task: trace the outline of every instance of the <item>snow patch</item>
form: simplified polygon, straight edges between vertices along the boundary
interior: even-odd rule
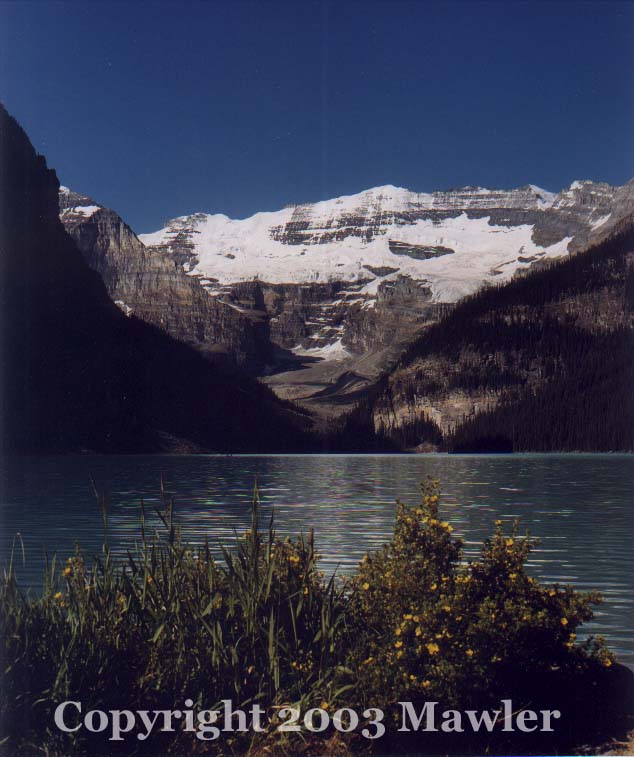
[[[557,194],[544,189],[536,185],[529,184],[529,186],[533,193],[537,195],[540,207],[544,208],[551,208],[557,196]]]
[[[333,361],[348,358],[351,353],[343,346],[341,338],[334,342],[322,347],[310,348],[305,348],[300,345],[292,348],[292,352],[300,356],[317,357],[327,360]]]
[[[490,270],[522,255],[527,256],[542,252],[555,256],[566,253],[567,240],[545,249],[534,244],[532,240],[533,225],[505,226],[490,226],[488,217],[469,219],[466,213],[439,221],[423,219],[408,225],[387,223],[383,232],[368,242],[362,237],[352,235],[342,240],[312,245],[305,255],[300,255],[296,245],[284,244],[270,237],[271,226],[284,224],[291,216],[282,210],[279,214],[259,214],[243,221],[232,220],[222,216],[207,216],[195,223],[192,238],[197,261],[188,273],[207,278],[217,279],[222,284],[253,280],[281,283],[329,282],[339,280],[354,282],[368,281],[369,274],[365,266],[399,268],[398,272],[382,278],[373,278],[360,293],[374,295],[380,283],[405,275],[418,280],[426,279],[431,287],[436,302],[450,302],[476,290]],[[404,255],[395,255],[389,248],[390,240],[425,246],[446,246],[454,250],[453,254],[420,260]],[[171,237],[168,229],[149,235],[142,235],[141,239],[145,245],[166,244]],[[321,224],[317,223],[314,235],[319,236]]]
[[[513,207],[545,211],[556,202],[567,204],[571,191],[556,195],[535,185],[509,191],[472,187],[430,194],[416,193],[400,187],[385,185],[356,194],[306,205],[296,205],[274,212],[259,213],[247,219],[233,219],[221,214],[197,214],[174,219],[164,228],[152,233],[139,235],[146,246],[168,246],[184,234],[191,247],[188,274],[215,281],[214,288],[245,281],[259,280],[274,284],[302,284],[341,281],[362,285],[358,296],[369,298],[375,296],[381,282],[408,276],[429,286],[433,302],[452,302],[474,292],[487,281],[501,282],[527,266],[518,257],[557,257],[566,254],[570,237],[546,248],[533,243],[533,224],[494,225],[485,210]],[[288,243],[284,236],[292,219],[308,235],[300,244]],[[416,258],[416,247],[448,247],[454,253],[421,259]],[[379,278],[371,274],[367,267],[399,269],[394,273]],[[398,242],[400,251],[412,246],[412,254],[393,254],[389,242]],[[470,209],[485,211],[480,218],[467,216]],[[426,210],[434,215],[430,218],[415,218]],[[358,231],[371,228],[372,238]]]
[[[67,208],[62,211],[65,214],[69,213],[81,215],[87,218],[92,216],[96,212],[102,209],[100,206],[92,205],[86,206],[76,206]]]
[[[113,302],[119,309],[123,311],[125,315],[129,317],[132,315],[133,311],[131,307],[127,305],[123,300],[117,300]]]

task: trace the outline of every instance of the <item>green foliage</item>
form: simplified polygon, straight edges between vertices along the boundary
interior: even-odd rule
[[[613,659],[600,640],[576,644],[576,629],[593,615],[590,606],[601,598],[595,593],[582,595],[568,587],[542,586],[525,571],[526,559],[535,542],[518,536],[517,524],[511,534],[504,535],[501,522],[496,522],[493,536],[483,545],[480,560],[471,564],[464,564],[461,540],[452,536],[452,525],[440,519],[438,482],[429,482],[423,491],[422,504],[414,508],[398,503],[394,539],[374,556],[367,556],[350,582],[356,643],[349,664],[357,673],[358,701],[387,706],[399,700],[426,697],[450,706],[480,705],[511,693],[529,673],[556,668],[581,669],[592,660],[610,667]]]
[[[142,543],[123,565],[115,562],[106,541],[101,555],[89,566],[79,550],[60,570],[53,560],[48,569],[41,598],[30,598],[20,591],[11,565],[1,585],[0,633],[2,638],[3,679],[0,718],[13,745],[32,744],[53,754],[95,750],[100,743],[85,741],[87,734],[63,736],[53,726],[51,713],[58,703],[73,698],[100,709],[168,709],[190,697],[198,708],[213,707],[226,697],[245,709],[257,701],[270,712],[279,705],[386,707],[402,699],[433,698],[448,705],[486,704],[512,691],[522,693],[522,682],[531,671],[558,668],[580,673],[590,665],[612,665],[612,657],[599,640],[576,643],[575,631],[592,614],[589,606],[599,598],[557,586],[543,586],[525,572],[525,561],[534,542],[513,532],[505,535],[499,522],[476,563],[464,563],[461,541],[439,514],[438,482],[427,482],[419,506],[397,505],[394,537],[388,545],[363,559],[355,575],[344,581],[327,580],[319,570],[312,536],[281,541],[271,528],[259,530],[256,491],[252,527],[219,564],[207,545],[194,553],[183,543],[169,502],[158,513],[166,535],[146,538],[145,514],[142,509]],[[161,749],[177,751],[200,748],[193,735],[175,731]],[[253,748],[253,734],[237,734],[223,744],[230,751],[243,752]]]

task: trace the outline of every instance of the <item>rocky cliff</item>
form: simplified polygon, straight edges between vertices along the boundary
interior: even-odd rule
[[[175,339],[191,345],[216,362],[233,364],[254,371],[271,362],[271,346],[266,318],[254,311],[244,312],[240,307],[225,303],[205,290],[197,279],[186,275],[177,261],[147,248],[115,212],[99,205],[90,198],[61,186],[59,196],[60,218],[66,230],[74,240],[90,267],[100,275],[111,297],[125,314],[135,316],[160,328]]]

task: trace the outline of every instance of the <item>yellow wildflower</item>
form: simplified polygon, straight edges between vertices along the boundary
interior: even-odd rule
[[[370,586],[368,582],[366,582],[362,585],[362,589],[366,591],[370,588]]]
[[[54,594],[53,599],[59,602],[63,599],[63,593],[59,591]]]
[[[427,679],[422,682],[422,687],[424,688],[428,688],[430,685],[431,687],[431,682]]]
[[[514,539],[510,538],[508,538],[505,543],[507,547],[512,547],[514,544]]]
[[[399,640],[400,641],[396,641],[394,645],[395,647],[395,648],[399,649],[403,646],[403,642]]]
[[[474,655],[474,651],[471,649],[467,649],[465,652],[465,653],[468,657],[472,657]]]
[[[415,634],[418,638],[419,637],[422,635],[422,630],[420,626],[419,625],[416,629]]]
[[[438,653],[440,651],[440,647],[435,642],[431,642],[426,645],[427,650],[430,655],[434,655]]]
[[[512,573],[508,575],[511,580],[515,580],[517,578],[517,574],[515,573]]]
[[[401,628],[397,628],[395,631],[395,635],[398,636],[399,636],[403,633],[402,632]]]
[[[496,520],[495,521],[495,525],[498,526],[502,525],[502,520],[498,520],[500,519]]]
[[[560,623],[561,621],[561,625],[565,627],[566,626],[568,625],[568,619],[564,617],[562,617]]]
[[[324,701],[323,700],[320,706],[322,710],[328,710],[329,706],[328,702]]]
[[[72,575],[72,568],[70,567],[66,567],[63,572],[64,577],[68,577]]]
[[[606,667],[611,667],[612,665],[612,660],[608,658],[607,658],[603,660],[603,665]]]
[[[437,589],[437,583],[433,583],[430,588],[433,592],[434,591]]]
[[[451,607],[448,605],[443,605],[442,609],[444,609],[442,610],[448,613],[451,612]]]

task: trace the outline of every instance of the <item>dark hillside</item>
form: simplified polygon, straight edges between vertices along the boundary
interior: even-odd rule
[[[453,451],[570,450],[605,451],[634,449],[634,224],[628,218],[612,236],[592,248],[518,278],[506,285],[487,289],[464,301],[411,345],[393,372],[376,387],[374,396],[359,413],[371,416],[378,432],[408,448],[427,443]]]
[[[297,450],[307,447],[306,420],[291,406],[278,401],[268,389],[241,374],[224,375],[188,346],[180,344],[150,325],[125,315],[112,303],[98,275],[91,271],[58,219],[58,182],[54,171],[48,169],[44,158],[37,154],[18,123],[0,105],[0,265],[2,337],[2,440],[5,453],[82,451],[123,452],[199,449],[225,451]]]

